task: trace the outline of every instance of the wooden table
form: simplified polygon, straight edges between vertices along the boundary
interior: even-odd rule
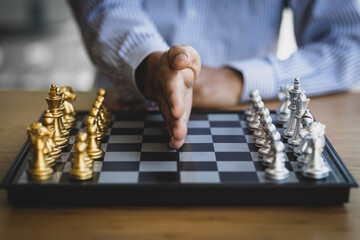
[[[98,207],[76,208],[72,207],[54,208],[17,208],[9,206],[6,202],[6,194],[5,190],[0,190],[0,239],[100,239],[113,238],[122,239],[126,238],[151,239],[255,239],[360,239],[360,190],[356,189],[351,192],[350,203],[337,207],[274,207],[270,206],[212,207]],[[327,125],[327,135],[335,148],[358,182],[360,181],[360,94],[350,93],[344,93],[312,99],[309,106],[316,118]],[[9,91],[0,91],[0,180],[4,176],[10,164],[26,139],[25,127],[33,122],[37,121],[40,115],[46,106],[44,99],[46,92]],[[95,96],[95,92],[91,93],[78,93],[76,108],[83,111],[89,109]],[[277,108],[278,102],[269,102],[265,105],[271,109]],[[238,107],[242,109],[247,105],[242,105]]]

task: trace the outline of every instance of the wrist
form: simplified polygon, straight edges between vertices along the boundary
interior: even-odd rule
[[[164,53],[160,52],[153,52],[144,59],[136,70],[135,75],[136,82],[138,86],[139,89],[146,98],[152,101],[156,101],[155,86],[154,88],[155,76],[158,68],[160,56]]]
[[[229,67],[222,67],[224,68],[220,68],[224,71],[224,76],[228,78],[229,79],[233,79],[235,84],[233,89],[238,100],[240,99],[242,95],[244,82],[243,75],[241,72]]]

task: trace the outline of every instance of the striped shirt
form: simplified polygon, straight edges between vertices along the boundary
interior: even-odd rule
[[[137,87],[134,79],[136,67],[152,52],[168,50],[169,46],[187,44],[192,46],[199,52],[203,66],[216,67],[229,66],[241,72],[244,78],[244,87],[241,101],[247,101],[251,90],[258,88],[264,100],[276,98],[280,85],[291,83],[295,77],[300,77],[302,87],[309,96],[347,90],[353,87],[360,79],[360,8],[358,0],[231,0],[224,1],[212,0],[94,0],[88,1],[70,0],[74,14],[79,24],[84,41],[91,59],[102,74],[111,80],[115,88],[123,92],[124,99],[139,100],[144,99]],[[285,60],[279,60],[276,55],[282,12],[286,6],[294,11],[294,27],[298,50]]]

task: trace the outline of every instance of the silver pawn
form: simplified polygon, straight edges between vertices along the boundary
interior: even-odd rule
[[[261,131],[260,135],[256,138],[255,139],[255,143],[256,147],[257,147],[261,148],[265,142],[266,138],[266,133],[264,129],[265,126],[271,124],[272,124],[272,118],[269,116],[263,116],[260,120],[262,126],[261,127]]]
[[[289,177],[289,170],[286,168],[284,163],[285,161],[285,147],[283,143],[282,142],[278,140],[279,141],[274,141],[271,148],[274,153],[274,158],[271,164],[265,171],[265,177],[269,179],[278,180],[282,180]]]
[[[291,102],[290,99],[289,90],[291,89],[291,85],[287,84],[288,85],[284,85],[280,86],[280,91],[278,95],[278,99],[282,102],[281,103],[277,109],[276,111],[277,117],[276,116],[276,121],[281,124],[285,124],[289,120],[291,111],[290,112],[289,106]]]
[[[288,140],[288,145],[289,149],[294,150],[299,144],[301,140],[300,132],[302,128],[301,119],[307,108],[310,99],[306,97],[306,96],[303,92],[301,93],[300,93],[296,99],[295,104],[296,102],[296,111],[294,115],[295,121],[295,127],[293,135]]]
[[[294,155],[298,157],[298,156],[302,155],[303,150],[305,149],[307,144],[305,143],[307,142],[305,138],[305,137],[309,132],[309,128],[311,124],[312,124],[314,120],[312,114],[311,114],[309,109],[306,109],[305,112],[301,118],[301,123],[303,127],[300,132],[301,140],[299,144],[294,150]]]
[[[264,108],[264,104],[263,101],[259,101],[261,102],[257,102],[254,104],[255,110],[255,115],[253,121],[248,124],[249,130],[251,131],[255,131],[259,128],[260,124],[260,116],[259,112]]]
[[[310,143],[312,150],[311,156],[308,162],[302,169],[302,176],[314,179],[319,179],[326,178],[329,174],[329,169],[326,165],[322,155],[323,148],[325,147],[325,141],[324,137],[325,133],[325,125],[320,123],[319,122],[317,128],[320,128],[316,132],[316,134],[312,135],[310,142]]]
[[[262,101],[262,99],[260,95],[257,95],[251,99],[252,110],[251,114],[246,117],[246,119],[247,125],[253,121],[255,116],[255,104],[258,102]]]
[[[259,127],[254,133],[254,138],[257,139],[258,139],[262,132],[263,132],[262,129],[263,126],[261,121],[263,117],[269,117],[270,115],[270,110],[269,112],[268,108],[264,108],[259,111],[259,119],[260,123]]]
[[[249,105],[247,110],[245,110],[245,114],[246,116],[250,116],[253,113],[254,109],[253,102],[251,102],[250,105]],[[259,92],[258,89],[254,89],[256,90],[252,90],[250,93],[250,99],[254,99],[256,97],[254,96],[259,96]]]
[[[302,91],[300,88],[300,83],[298,78],[295,78],[294,83],[293,89],[289,90],[290,97],[291,103],[289,106],[289,108],[291,112],[290,117],[287,123],[286,128],[283,132],[283,136],[286,138],[290,138],[293,134],[295,129],[295,119],[294,117],[296,109],[295,100]]]

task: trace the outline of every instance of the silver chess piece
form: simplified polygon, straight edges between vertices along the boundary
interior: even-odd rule
[[[291,103],[289,106],[289,108],[291,112],[290,117],[287,123],[286,124],[286,129],[284,129],[283,134],[283,135],[285,138],[289,138],[293,135],[295,128],[295,119],[294,114],[295,116],[296,107],[295,100],[301,92],[303,92],[300,88],[300,82],[298,78],[295,78],[293,87],[289,92]]]
[[[262,126],[263,128],[262,121],[261,123],[262,118],[266,117],[270,117],[270,110],[269,112],[268,108],[264,108],[259,111],[259,119],[260,123],[259,127],[254,133],[254,137],[255,139],[259,138],[259,137],[263,131],[262,130]]]
[[[278,141],[274,141],[272,145],[271,150],[274,154],[273,160],[270,165],[265,171],[265,177],[269,179],[278,180],[282,180],[289,177],[289,171],[285,166],[285,147],[283,143],[281,141],[277,140]]]
[[[263,116],[260,120],[262,126],[261,127],[261,131],[260,135],[256,138],[255,139],[255,143],[256,147],[257,147],[261,148],[265,142],[266,138],[266,133],[265,129],[264,129],[266,125],[272,124],[272,118],[269,116]]]
[[[251,131],[255,131],[259,128],[260,124],[260,111],[264,108],[264,104],[263,101],[258,101],[260,102],[255,102],[254,106],[255,110],[255,113],[253,121],[248,124],[249,130]]]
[[[250,104],[251,105],[249,105],[247,110],[245,110],[245,114],[246,116],[250,116],[254,111],[254,106],[252,100]],[[250,93],[250,99],[254,99],[257,96],[259,96],[259,92],[258,89],[254,89],[256,90],[252,90]]]
[[[258,151],[258,155],[261,160],[269,153],[270,149],[270,145],[271,141],[270,136],[272,133],[276,132],[276,127],[273,123],[266,125],[263,129],[265,132],[265,139],[264,143],[260,149]]]
[[[246,119],[247,125],[252,122],[253,122],[256,112],[255,111],[255,104],[261,101],[262,101],[262,99],[260,95],[256,95],[252,98],[251,99],[251,104],[252,106],[250,115],[247,115]]]
[[[300,131],[301,140],[299,145],[294,150],[294,155],[297,156],[297,161],[301,164],[306,163],[308,159],[309,154],[311,154],[312,153],[308,150],[309,146],[309,139],[308,137],[310,133],[310,130],[307,126]]]
[[[291,89],[291,85],[287,84],[288,85],[284,85],[280,86],[280,91],[278,95],[278,99],[282,102],[281,103],[277,109],[276,112],[276,119],[277,123],[281,124],[285,124],[289,120],[291,112],[289,108],[290,103],[291,103],[290,99],[289,90]]]
[[[299,144],[301,140],[300,132],[302,128],[302,126],[301,119],[307,108],[310,99],[306,97],[306,96],[303,92],[301,93],[300,93],[296,99],[295,103],[296,105],[296,110],[294,115],[295,123],[295,127],[293,135],[288,139],[288,143],[289,149],[294,150]]]
[[[325,146],[325,125],[318,122],[312,124],[312,126],[316,129],[313,134],[310,135],[310,141],[309,145],[310,145],[312,149],[311,154],[309,158],[309,161],[303,166],[302,171],[302,176],[314,179],[319,179],[326,178],[329,174],[329,169],[326,165],[323,156],[322,158],[322,153],[323,149]]]
[[[297,157],[297,162],[302,165],[307,164],[311,156],[313,149],[310,143],[312,138],[317,135],[319,135],[319,131],[322,129],[318,126],[319,124],[318,122],[314,122],[309,126],[305,128],[302,129],[301,133],[303,141],[301,149],[300,148],[301,152],[300,156]]]
[[[276,155],[275,155],[276,153],[273,148],[273,144],[277,141],[279,141],[281,140],[281,136],[279,132],[277,131],[270,133],[268,140],[269,138],[269,141],[262,146],[265,146],[265,144],[268,144],[268,150],[267,154],[262,157],[262,161],[263,165],[268,166],[273,162]]]
[[[303,126],[309,126],[314,122],[314,118],[312,114],[309,109],[305,109],[305,111],[302,117],[301,118],[301,122]]]
[[[306,109],[305,112],[301,118],[301,123],[303,127],[304,128],[300,130],[300,134],[301,140],[299,144],[294,150],[294,155],[298,157],[300,156],[305,149],[307,144],[306,138],[305,138],[308,133],[309,135],[309,128],[311,124],[312,124],[314,120],[312,114],[311,114],[309,109]]]
[[[304,134],[303,140],[304,140],[302,144],[301,145],[301,156],[300,154],[297,158],[297,162],[301,165],[302,165],[306,164],[309,160],[312,152],[312,148],[310,144],[311,138],[309,137],[311,137],[308,132],[305,133],[305,131],[308,131],[307,129],[303,129],[302,132],[302,134]]]

